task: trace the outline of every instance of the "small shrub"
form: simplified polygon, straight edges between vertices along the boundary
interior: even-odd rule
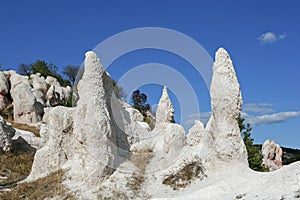
[[[72,96],[71,94],[69,98],[64,100],[64,106],[69,107],[73,107],[73,93]]]
[[[153,130],[155,126],[152,119],[148,117],[144,117],[144,121],[148,124],[151,130]]]
[[[162,183],[171,187],[175,190],[177,190],[181,188],[184,188],[191,183],[191,181],[195,178],[200,178],[201,180],[206,176],[204,172],[204,170],[200,162],[192,162],[186,165],[180,170],[177,173],[169,175],[170,176],[166,177]]]
[[[13,106],[11,102],[8,106],[7,106],[2,110],[0,110],[0,114],[6,121],[8,120],[13,121]]]

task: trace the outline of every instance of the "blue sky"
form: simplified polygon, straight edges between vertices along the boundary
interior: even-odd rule
[[[38,59],[43,59],[62,67],[69,64],[80,65],[84,58],[84,53],[95,48],[99,43],[112,36],[126,30],[143,27],[162,27],[178,31],[192,38],[204,47],[210,56],[214,57],[214,52],[221,46],[227,49],[232,58],[241,87],[244,101],[243,112],[248,121],[253,124],[253,136],[256,143],[261,143],[266,139],[274,139],[279,145],[300,148],[300,100],[300,63],[299,59],[300,55],[300,16],[299,12],[300,2],[296,0],[278,1],[226,1],[207,0],[195,1],[172,0],[156,1],[90,1],[60,1],[56,0],[48,1],[33,0],[21,1],[12,0],[0,2],[0,61],[3,69],[14,69],[21,63],[30,63]],[[152,49],[147,49],[129,53],[121,57],[109,66],[108,70],[112,77],[117,80],[126,72],[136,66],[148,63],[159,63],[173,67],[181,72],[197,90],[197,95],[200,105],[200,117],[204,118],[209,115],[210,110],[209,93],[201,77],[196,77],[192,67],[188,62],[171,53]],[[161,94],[161,86],[153,84],[139,87],[149,98],[149,103],[153,105],[157,103]],[[182,105],[187,103],[178,101],[178,94],[173,93],[171,97],[175,104],[176,120],[186,125],[186,121],[194,119],[197,113],[192,113],[181,120]]]

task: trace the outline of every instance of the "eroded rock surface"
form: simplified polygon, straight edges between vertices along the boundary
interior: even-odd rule
[[[277,170],[278,169],[282,167],[282,156],[283,152],[280,146],[277,144],[272,140],[266,140],[262,146],[263,162],[262,161],[263,166],[264,166],[271,171]]]
[[[14,121],[18,123],[29,124],[37,123],[37,122],[41,121],[43,113],[43,105],[37,102],[35,97],[31,91],[31,89],[30,85],[25,82],[23,83],[24,82],[17,84],[11,91],[11,95],[13,99],[13,109]]]
[[[211,101],[212,111],[212,116],[209,123],[208,130],[212,135],[214,139],[214,149],[218,155],[218,159],[222,159],[225,161],[234,160],[243,162],[247,164],[247,152],[244,144],[242,140],[238,123],[238,118],[240,114],[241,110],[242,102],[242,98],[240,88],[232,62],[229,55],[225,49],[221,48],[216,52],[215,61],[213,67],[213,75],[210,90]]]
[[[8,82],[6,75],[1,71],[0,72],[0,110],[4,109],[8,104],[9,85]]]
[[[0,152],[2,151],[7,152],[11,150],[12,148],[12,139],[15,134],[15,130],[9,125],[8,125],[4,119],[0,116]]]
[[[167,122],[174,123],[174,109],[171,101],[167,92],[167,88],[168,87],[164,86],[163,92],[159,102],[158,107],[156,113],[156,124],[159,125],[159,124]]]
[[[112,81],[103,68],[97,55],[93,52],[86,52],[85,69],[82,79],[78,85],[78,93],[80,98],[76,108],[56,107],[47,111],[47,115],[44,119],[48,125],[49,129],[47,134],[49,138],[44,147],[37,151],[30,176],[26,181],[35,180],[44,176],[49,173],[61,168],[66,169],[65,179],[64,184],[81,199],[95,199],[101,182],[106,177],[110,176],[115,168],[126,159],[128,159],[129,153],[129,147],[125,131],[120,128],[113,115],[112,107],[119,106],[118,102],[112,94]],[[116,117],[122,114],[115,113]]]

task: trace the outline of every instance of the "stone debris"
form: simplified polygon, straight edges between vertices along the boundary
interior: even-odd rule
[[[277,144],[272,140],[266,140],[262,146],[263,161],[262,164],[265,168],[269,169],[269,171],[273,171],[278,169],[282,167],[282,156],[283,152],[280,146]]]

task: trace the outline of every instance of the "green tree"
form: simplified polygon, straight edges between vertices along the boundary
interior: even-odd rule
[[[29,76],[32,74],[30,67],[30,65],[24,64],[20,64],[18,70],[19,74]]]
[[[147,95],[143,93],[140,92],[140,90],[136,90],[132,93],[131,98],[131,102],[134,108],[138,109],[143,115],[144,117],[144,121],[146,121],[147,115],[147,111],[150,111],[151,109],[150,104],[146,104],[147,100]]]
[[[67,77],[70,82],[71,82],[72,86],[74,86],[75,81],[80,68],[81,67],[77,66],[67,65],[69,66],[65,66],[62,73]]]
[[[46,78],[47,76],[51,76],[57,79],[58,82],[63,86],[70,86],[71,84],[69,80],[63,79],[61,75],[57,73],[58,67],[55,65],[51,63],[47,63],[46,61],[42,60],[36,60],[36,62],[29,64],[20,64],[18,70],[18,71],[20,74],[29,76],[32,74],[40,73],[41,75],[42,76]]]
[[[244,123],[245,119],[241,117],[239,117],[238,120],[240,131],[245,145],[247,150],[248,155],[248,159],[249,167],[254,170],[257,171],[267,171],[267,169],[262,166],[262,159],[263,157],[261,153],[260,147],[253,144],[254,139],[251,137],[251,133],[252,129],[249,123],[245,124]]]
[[[39,73],[43,76],[45,77],[50,76],[54,76],[54,78],[57,74],[57,71],[58,67],[51,63],[47,63],[46,61],[42,60],[38,60],[34,63],[30,64],[30,69],[33,74]]]
[[[117,98],[123,100],[124,102],[127,96],[123,88],[124,87],[119,86],[116,81],[112,79],[113,83],[113,90]]]

